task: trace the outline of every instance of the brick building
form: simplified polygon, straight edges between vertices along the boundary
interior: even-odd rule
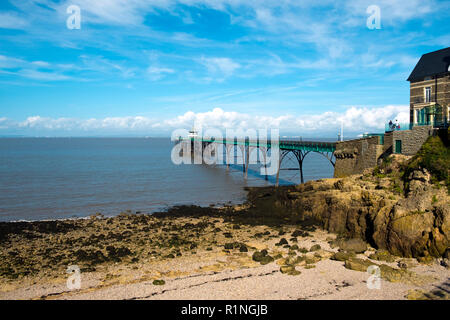
[[[368,134],[360,139],[337,142],[335,154],[336,160],[334,177],[339,177],[362,173],[367,169],[374,167],[384,158],[392,154],[415,155],[429,136],[437,134],[439,130],[449,127],[450,114],[450,47],[444,49],[424,54],[416,65],[408,79],[410,83],[410,123],[397,127],[387,126],[385,134]]]
[[[431,125],[435,127],[447,126],[450,118],[450,47],[422,55],[422,56],[407,80],[410,82],[410,122],[412,126],[423,125]]]

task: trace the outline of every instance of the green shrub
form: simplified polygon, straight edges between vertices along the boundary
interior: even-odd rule
[[[436,195],[433,195],[432,200],[432,204],[435,204],[438,200]]]
[[[411,173],[417,169],[424,168],[428,170],[432,176],[432,180],[435,184],[440,181],[444,181],[450,190],[450,147],[445,145],[444,141],[438,136],[433,136],[428,138],[416,155],[412,158],[406,166],[403,177],[405,181],[407,181]]]
[[[386,174],[384,174],[379,166],[376,166],[373,170],[373,175],[378,178],[385,178],[386,176]]]

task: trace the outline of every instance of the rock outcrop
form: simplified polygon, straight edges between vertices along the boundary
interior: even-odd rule
[[[442,257],[449,247],[450,233],[450,197],[445,185],[432,183],[430,175],[425,169],[412,172],[407,182],[401,186],[398,180],[385,176],[376,176],[371,174],[351,176],[346,178],[311,181],[298,186],[272,189],[272,194],[269,190],[262,188],[250,189],[249,198],[255,211],[263,210],[273,215],[287,215],[303,220],[311,219],[321,224],[324,229],[339,234],[344,238],[356,238],[364,240],[377,249],[384,249],[397,256],[412,257]],[[344,250],[357,252],[365,249],[354,239]]]

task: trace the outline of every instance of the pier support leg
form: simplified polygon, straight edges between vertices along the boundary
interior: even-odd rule
[[[249,146],[246,146],[245,159],[245,165],[244,163],[245,171],[245,179],[249,178],[248,177],[249,163],[250,155],[251,151]]]
[[[279,176],[281,164],[281,161],[279,161],[279,164],[276,177],[276,187],[280,186],[279,185]]]
[[[311,152],[312,151],[308,151],[296,150],[297,151],[293,151],[294,155],[295,155],[299,165],[300,177],[300,183],[302,184],[304,183],[303,168],[303,163],[304,159],[309,152]]]
[[[231,155],[230,157],[231,152],[234,147],[234,145],[230,145],[226,144],[225,146],[226,156],[226,167],[228,172],[230,168],[230,163],[232,162]],[[233,151],[233,159],[234,157],[234,149]]]
[[[268,180],[267,169],[267,153],[268,151],[266,147],[259,147],[259,149],[261,152],[262,156],[264,160],[263,160],[265,171],[265,180]]]
[[[242,166],[243,164],[242,170],[245,177],[246,167],[246,147],[242,145],[239,145],[239,149],[241,150],[242,160]]]
[[[276,178],[276,187],[280,186],[279,185],[279,176],[281,168],[282,162],[285,157],[290,151],[283,150],[280,155],[278,167]]]
[[[246,149],[246,159],[245,168],[246,168],[245,173],[245,177],[247,180],[248,175],[250,160],[252,152],[256,149],[258,148],[254,146],[247,146]]]
[[[300,168],[300,181],[302,185],[304,183],[303,170],[302,165],[303,167],[303,161],[301,161]]]

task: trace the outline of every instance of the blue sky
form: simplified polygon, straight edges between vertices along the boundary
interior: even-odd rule
[[[449,1],[389,0],[304,1],[186,0],[77,0],[61,1],[39,0],[3,0],[0,5],[0,135],[84,136],[89,135],[168,135],[173,129],[190,127],[194,124],[223,128],[250,127],[256,128],[277,127],[286,134],[308,136],[335,136],[342,120],[347,133],[357,133],[383,130],[384,121],[393,118],[408,121],[409,85],[406,79],[422,54],[450,46]],[[66,11],[71,4],[81,8],[81,29],[69,30],[65,24],[69,16]],[[370,15],[366,11],[370,5],[377,5],[381,11],[381,29],[368,30],[366,20]]]

